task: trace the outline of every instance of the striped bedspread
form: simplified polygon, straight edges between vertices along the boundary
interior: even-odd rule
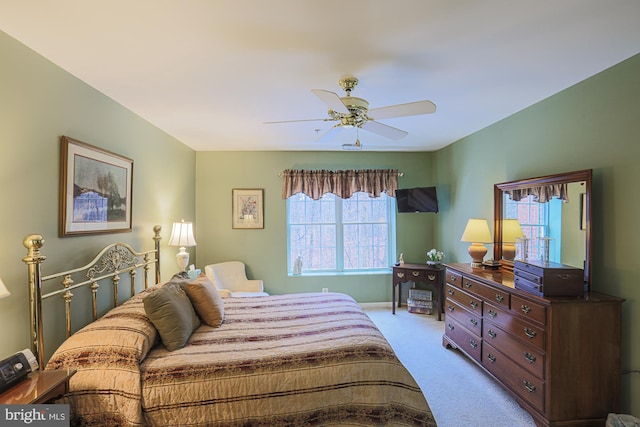
[[[436,426],[435,422],[423,394],[410,374],[398,360],[388,342],[351,297],[334,293],[306,293],[253,298],[225,298],[225,321],[219,329],[203,325],[195,331],[186,347],[170,353],[159,343],[149,350],[129,350],[136,346],[127,342],[116,351],[115,345],[97,346],[118,354],[82,356],[94,344],[68,345],[66,341],[49,363],[49,367],[72,367],[80,370],[71,380],[71,393],[66,399],[83,423],[88,425],[161,426],[379,426]],[[132,333],[139,344],[150,338],[146,327],[141,335],[132,326],[137,316],[122,309],[128,305],[139,314],[139,295],[104,318],[115,327],[108,333],[109,325],[99,327],[100,333],[122,336]],[[140,362],[136,373],[131,362],[138,358]],[[102,343],[112,343],[102,335]],[[91,330],[73,335],[92,334]]]

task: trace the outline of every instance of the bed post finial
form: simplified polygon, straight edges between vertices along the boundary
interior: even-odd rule
[[[155,284],[159,284],[161,282],[160,267],[160,241],[162,238],[160,234],[162,229],[161,225],[156,225],[153,227],[154,235],[153,239],[155,244],[155,261],[156,259],[155,266]]]
[[[27,255],[21,259],[28,265],[29,293],[30,299],[29,303],[30,315],[31,340],[30,341],[31,349],[38,361],[40,368],[44,370],[44,344],[42,335],[41,284],[40,264],[45,261],[46,257],[39,252],[44,243],[44,238],[40,235],[36,234],[32,234],[25,237],[22,244],[27,248]]]

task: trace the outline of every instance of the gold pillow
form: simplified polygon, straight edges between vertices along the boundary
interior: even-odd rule
[[[224,303],[215,286],[205,274],[202,273],[194,281],[182,285],[185,291],[197,313],[206,324],[213,327],[220,327],[224,319]]]

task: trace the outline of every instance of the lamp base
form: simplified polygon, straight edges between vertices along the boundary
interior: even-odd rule
[[[502,256],[505,260],[512,261],[514,260],[516,253],[516,247],[514,243],[503,243],[502,254]]]
[[[473,243],[468,247],[468,252],[472,259],[471,266],[475,268],[482,267],[482,263],[485,256],[487,252],[487,248],[481,243]]]
[[[186,271],[189,261],[189,253],[187,252],[185,247],[180,247],[180,251],[176,254],[176,260],[178,265],[180,269],[180,271]]]

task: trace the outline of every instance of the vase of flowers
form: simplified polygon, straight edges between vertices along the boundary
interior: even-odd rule
[[[444,253],[434,248],[435,249],[432,249],[426,253],[427,259],[427,264],[433,265],[437,265],[441,263],[444,259]]]

